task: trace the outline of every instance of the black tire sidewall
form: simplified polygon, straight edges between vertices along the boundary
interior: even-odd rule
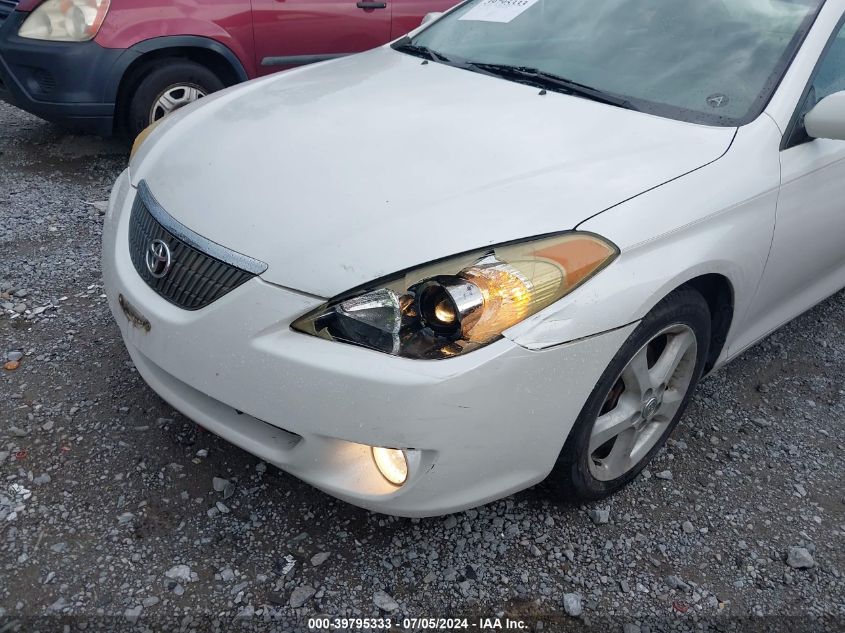
[[[708,305],[700,293],[691,289],[680,289],[665,299],[652,310],[629,337],[605,370],[578,417],[570,433],[547,483],[562,497],[575,500],[596,500],[614,493],[632,481],[645,467],[662,447],[677,425],[685,410],[701,376],[708,356],[711,331],[711,319]],[[689,388],[677,413],[658,442],[636,467],[618,479],[610,481],[601,481],[594,478],[589,470],[589,441],[593,426],[608,395],[624,368],[637,352],[661,330],[676,324],[682,324],[692,328],[697,340],[697,362]]]
[[[127,126],[129,134],[134,138],[149,125],[149,114],[154,103],[165,90],[176,85],[192,85],[199,88],[208,95],[224,88],[224,84],[211,70],[200,64],[185,60],[160,60],[144,74],[130,98],[127,110]]]

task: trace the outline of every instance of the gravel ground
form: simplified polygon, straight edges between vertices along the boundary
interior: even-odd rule
[[[845,293],[838,294],[763,342],[729,367],[706,380],[670,445],[634,484],[604,503],[579,507],[549,503],[541,487],[478,509],[440,519],[408,520],[380,516],[337,502],[202,430],[170,408],[143,383],[126,354],[103,297],[99,268],[102,203],[126,160],[126,144],[73,135],[0,104],[0,361],[11,361],[0,377],[0,630],[308,630],[308,617],[391,618],[397,630],[405,617],[467,616],[470,630],[489,630],[477,618],[511,618],[530,630],[652,631],[845,630],[845,379]]]

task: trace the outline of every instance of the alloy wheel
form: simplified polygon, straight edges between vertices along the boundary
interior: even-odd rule
[[[623,476],[641,462],[661,439],[682,405],[693,379],[697,362],[697,340],[692,328],[683,324],[675,324],[662,330],[640,349],[627,364],[610,391],[594,424],[590,435],[588,463],[592,476],[601,481],[611,481]]]

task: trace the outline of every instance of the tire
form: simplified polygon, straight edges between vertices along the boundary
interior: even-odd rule
[[[178,96],[181,87],[185,96],[184,103],[176,105],[180,99],[174,100],[175,109],[190,102],[189,91],[195,91],[199,98],[225,88],[224,83],[208,68],[198,63],[183,59],[171,58],[156,61],[142,76],[134,91],[129,98],[126,117],[127,132],[133,139],[142,131],[165,113],[158,108],[160,116],[153,116],[153,107],[169,91]]]
[[[591,394],[575,423],[546,484],[555,496],[572,501],[589,501],[601,499],[618,491],[638,475],[665,443],[677,425],[703,372],[708,353],[711,334],[711,317],[709,307],[702,295],[693,289],[683,287],[667,297],[647,315],[614,357]],[[681,360],[668,380],[662,380],[676,355]],[[618,428],[626,429],[614,438],[609,437]],[[631,420],[637,420],[630,429],[625,426]],[[687,343],[691,347],[685,352],[681,351]],[[645,391],[640,385],[651,385]],[[643,374],[642,361],[647,364]],[[631,454],[625,457],[630,446]]]

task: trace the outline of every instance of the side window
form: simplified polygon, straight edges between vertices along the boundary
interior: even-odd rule
[[[820,67],[813,85],[816,102],[836,92],[845,90],[845,26],[844,24],[839,33],[832,43]]]
[[[799,116],[789,137],[789,142],[784,146],[787,148],[807,142],[811,140],[804,129],[803,118],[817,103],[826,97],[840,91],[845,91],[845,23],[843,23],[818,66],[814,79],[808,90],[807,96],[799,111]]]

